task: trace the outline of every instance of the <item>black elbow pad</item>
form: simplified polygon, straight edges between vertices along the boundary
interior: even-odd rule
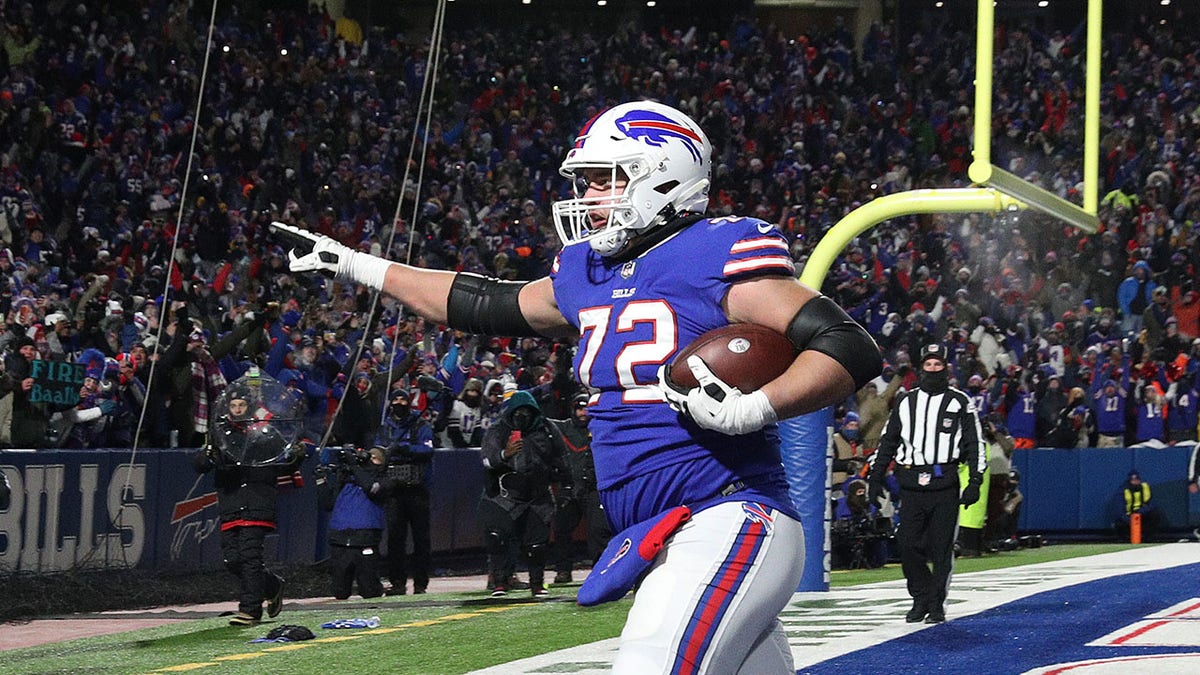
[[[459,273],[455,277],[449,293],[447,308],[447,322],[451,328],[475,334],[521,337],[536,337],[541,336],[530,325],[521,312],[518,300],[519,293],[527,282],[504,281],[471,273]]]
[[[805,303],[789,323],[786,335],[797,351],[816,350],[838,361],[854,379],[856,389],[861,387],[882,372],[882,357],[872,337],[839,306],[826,296],[818,296]]]

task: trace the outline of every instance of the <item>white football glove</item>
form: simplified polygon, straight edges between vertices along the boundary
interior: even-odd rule
[[[766,395],[761,390],[744,395],[738,388],[730,386],[713,374],[701,358],[694,355],[687,358],[687,364],[701,386],[684,391],[677,388],[667,380],[667,366],[659,368],[659,387],[671,408],[690,417],[701,427],[729,435],[741,435],[751,433],[777,421],[777,415]]]
[[[288,254],[290,271],[296,272],[317,271],[324,275],[363,284],[381,291],[390,261],[353,250],[329,237],[280,222],[271,222],[271,230],[292,247]]]

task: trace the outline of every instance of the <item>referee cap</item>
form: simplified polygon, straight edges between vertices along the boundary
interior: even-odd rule
[[[932,359],[936,359],[945,364],[947,360],[946,351],[943,345],[939,343],[932,343],[927,345],[922,349],[920,358],[922,363],[927,360]]]

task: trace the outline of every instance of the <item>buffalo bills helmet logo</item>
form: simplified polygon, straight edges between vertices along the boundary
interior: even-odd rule
[[[664,115],[646,110],[634,110],[616,120],[616,126],[629,137],[655,147],[661,147],[672,139],[684,143],[695,161],[699,164],[702,160],[700,148],[703,142],[701,137],[693,130],[675,121]]]
[[[630,538],[625,538],[621,545],[609,560],[599,574],[605,574],[632,549],[632,542]]]

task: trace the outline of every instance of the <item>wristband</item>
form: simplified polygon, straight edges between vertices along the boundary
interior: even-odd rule
[[[365,253],[353,251],[340,257],[338,268],[338,276],[367,286],[378,291],[382,291],[388,270],[392,264],[391,261]]]

